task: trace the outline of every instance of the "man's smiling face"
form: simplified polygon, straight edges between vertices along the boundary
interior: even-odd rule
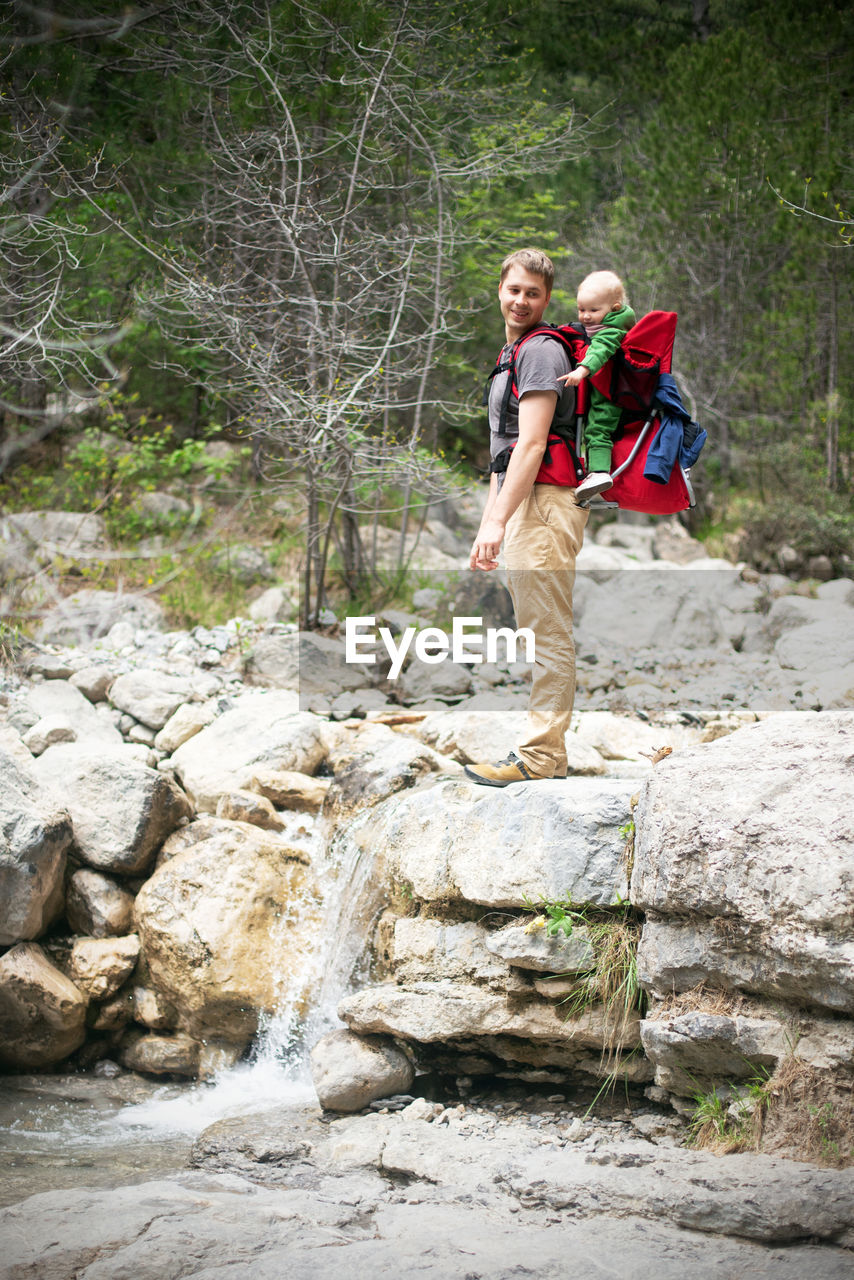
[[[540,323],[551,296],[543,277],[536,275],[515,264],[509,270],[500,285],[498,294],[501,313],[505,323],[507,341],[512,342]]]

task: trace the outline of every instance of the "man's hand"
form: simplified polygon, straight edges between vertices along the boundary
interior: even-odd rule
[[[470,569],[495,570],[499,566],[497,557],[504,534],[504,524],[488,516],[482,523],[471,550],[470,559]]]
[[[589,374],[588,368],[580,363],[576,368],[569,373],[558,378],[557,380],[562,382],[568,386],[578,386]]]

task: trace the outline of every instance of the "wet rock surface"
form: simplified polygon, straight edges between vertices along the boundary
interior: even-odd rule
[[[851,1274],[854,1171],[829,1171],[763,1156],[716,1157],[677,1146],[685,1131],[678,1121],[648,1105],[615,1103],[594,1116],[564,1097],[516,1094],[446,1102],[393,1097],[358,1116],[336,1120],[312,1107],[277,1108],[254,1116],[218,1121],[195,1140],[185,1171],[108,1191],[84,1188],[40,1194],[1,1212],[0,1225],[7,1243],[0,1266],[2,1280],[112,1280],[125,1275],[151,1280],[210,1280],[214,1277],[350,1277],[363,1274],[502,1279],[525,1274],[565,1277],[568,1257],[592,1275],[640,1277],[652,1271],[671,1280],[693,1273],[835,1280]]]

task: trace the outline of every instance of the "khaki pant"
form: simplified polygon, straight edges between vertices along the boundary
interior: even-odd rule
[[[517,744],[516,752],[533,773],[544,777],[565,776],[567,767],[565,736],[571,719],[576,683],[572,601],[576,556],[580,550],[589,512],[576,504],[574,489],[537,483],[507,524],[504,547],[509,589],[513,602],[517,627],[529,627],[534,631],[536,656],[528,709],[527,735]]]

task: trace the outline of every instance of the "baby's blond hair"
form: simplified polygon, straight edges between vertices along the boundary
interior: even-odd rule
[[[610,301],[610,309],[615,310],[628,305],[628,299],[625,287],[621,279],[614,272],[607,270],[599,270],[591,273],[582,280],[577,292],[580,294],[585,287],[599,297],[607,297]]]

